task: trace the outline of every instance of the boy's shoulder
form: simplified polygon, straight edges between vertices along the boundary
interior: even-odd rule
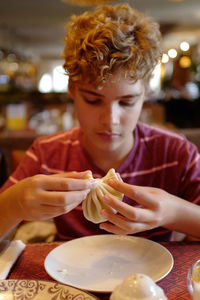
[[[71,130],[65,131],[61,131],[54,134],[53,134],[46,136],[38,137],[35,141],[35,143],[40,144],[51,144],[56,143],[56,144],[60,142],[64,142],[66,143],[68,141],[74,142],[80,140],[81,131],[79,127],[75,127],[77,128],[72,128]]]
[[[186,140],[184,136],[181,134],[177,133],[174,131],[167,129],[150,125],[145,123],[138,122],[137,127],[136,126],[138,136],[141,138],[147,139],[152,138],[166,139],[170,140],[171,139],[175,140],[182,141]]]

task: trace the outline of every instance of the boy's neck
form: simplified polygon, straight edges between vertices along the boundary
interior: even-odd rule
[[[118,149],[115,151],[110,152],[106,151],[105,152],[101,150],[99,151],[96,149],[91,148],[91,144],[90,147],[89,149],[87,146],[84,146],[85,149],[91,158],[92,160],[98,167],[106,172],[111,168],[113,168],[116,170],[121,166],[126,159],[133,147],[134,141],[126,148],[121,149],[121,151]]]
[[[121,158],[123,159],[115,160],[117,159],[113,160],[112,161],[112,156],[111,158],[106,160],[101,158],[100,156],[99,160],[97,159],[95,160],[95,164],[107,173],[109,169],[114,168],[116,170],[120,167],[126,158],[126,157]]]

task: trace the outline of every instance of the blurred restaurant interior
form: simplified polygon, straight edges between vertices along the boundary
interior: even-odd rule
[[[62,67],[63,61],[61,54],[64,44],[65,24],[71,14],[81,13],[85,10],[90,10],[98,0],[83,0],[7,0],[0,2],[0,149],[4,150],[9,173],[14,170],[28,147],[36,136],[53,133],[59,130],[66,130],[77,125],[73,104],[67,94],[67,78]],[[182,133],[186,136],[200,148],[200,0],[141,0],[111,1],[106,1],[112,4],[128,2],[137,9],[152,17],[159,22],[163,37],[162,44],[163,54],[162,61],[154,70],[150,83],[150,92],[149,97],[145,103],[141,117],[141,121]]]

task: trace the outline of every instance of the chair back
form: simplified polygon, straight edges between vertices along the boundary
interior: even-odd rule
[[[2,186],[7,179],[8,178],[8,174],[6,162],[5,157],[3,150],[0,149],[0,187]]]

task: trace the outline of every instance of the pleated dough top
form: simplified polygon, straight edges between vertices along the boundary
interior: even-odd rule
[[[83,213],[86,219],[94,223],[100,223],[106,221],[106,219],[102,217],[100,213],[103,208],[107,209],[112,211],[116,213],[116,211],[105,203],[104,204],[103,198],[105,194],[109,194],[122,201],[123,197],[122,193],[117,191],[114,189],[107,183],[108,179],[114,178],[118,180],[119,180],[115,172],[115,169],[111,168],[106,175],[102,178],[95,179],[97,182],[97,186],[93,189],[90,192],[82,203]]]

